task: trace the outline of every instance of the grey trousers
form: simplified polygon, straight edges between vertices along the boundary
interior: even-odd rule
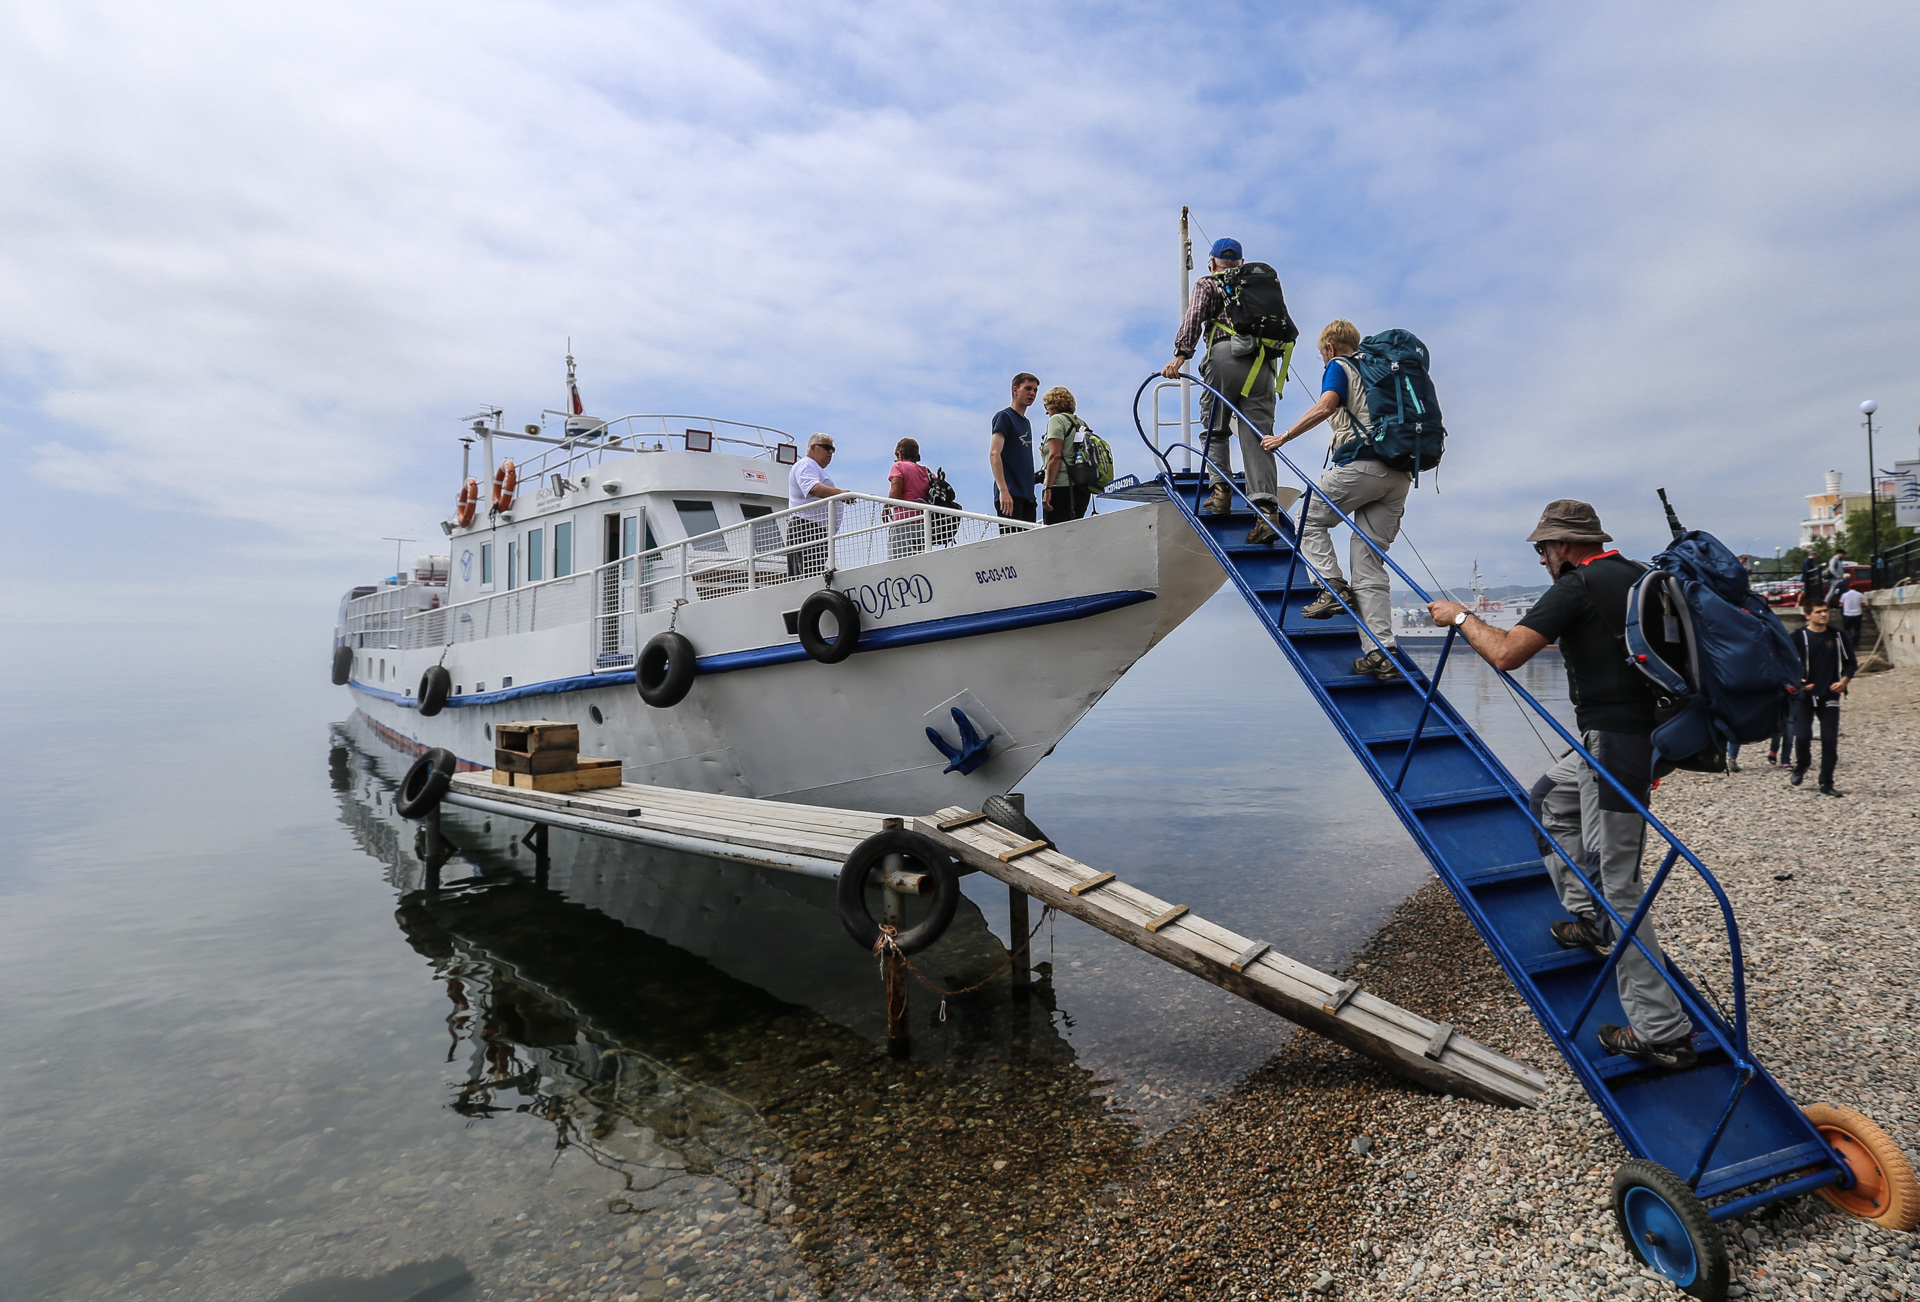
[[[1276,409],[1275,372],[1276,358],[1270,353],[1262,364],[1262,370],[1247,396],[1240,396],[1257,353],[1235,356],[1236,340],[1228,336],[1214,343],[1207,352],[1199,370],[1200,377],[1229,396],[1234,406],[1248,416],[1244,422],[1225,409],[1216,410],[1217,402],[1210,393],[1202,393],[1202,414],[1208,432],[1203,437],[1203,451],[1211,464],[1231,471],[1230,444],[1227,429],[1229,422],[1238,431],[1248,499],[1253,502],[1277,510],[1277,464],[1273,453],[1260,447],[1259,439],[1272,433]],[[1220,472],[1209,468],[1209,484],[1223,483]]]
[[[1302,523],[1300,549],[1302,556],[1327,580],[1344,580],[1329,533],[1339,519],[1328,505],[1328,499],[1383,549],[1389,548],[1398,534],[1412,482],[1410,473],[1392,469],[1378,461],[1366,460],[1329,468],[1322,476]],[[1391,620],[1389,572],[1383,560],[1357,536],[1350,545],[1351,585],[1360,617],[1384,647],[1396,646]]]
[[[1641,862],[1646,826],[1639,814],[1602,807],[1624,803],[1575,752],[1570,751],[1547,772],[1541,786],[1552,785],[1534,800],[1537,814],[1545,828],[1583,870],[1575,874],[1557,853],[1543,855],[1562,904],[1574,916],[1593,919],[1611,944],[1618,940],[1620,929],[1598,909],[1590,894],[1596,872],[1605,898],[1624,920],[1630,918],[1642,899]],[[1618,993],[1630,1025],[1642,1040],[1659,1043],[1690,1033],[1692,1025],[1677,995],[1636,947],[1626,949],[1615,968]],[[1656,959],[1664,960],[1650,914],[1636,932]],[[1582,744],[1607,763],[1606,738],[1617,734],[1582,733]],[[1637,783],[1609,763],[1630,790]]]

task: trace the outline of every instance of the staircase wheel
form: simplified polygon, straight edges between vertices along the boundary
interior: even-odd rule
[[[1037,826],[1007,798],[995,795],[987,798],[981,807],[989,821],[1030,840],[1047,839]]]
[[[1612,1184],[1612,1204],[1618,1228],[1639,1259],[1684,1293],[1711,1302],[1721,1302],[1727,1295],[1730,1266],[1716,1227],[1703,1203],[1676,1174],[1657,1163],[1637,1158],[1621,1165]]]
[[[446,704],[452,685],[449,671],[438,665],[427,667],[423,674],[417,692],[417,701],[419,712],[424,718],[438,715]]]
[[[428,750],[414,762],[401,784],[395,803],[396,812],[409,819],[421,819],[437,807],[448,790],[457,766],[456,756],[449,750],[437,747]]]
[[[837,881],[837,908],[844,926],[861,949],[871,951],[881,936],[880,928],[869,912],[866,897],[869,874],[881,868],[887,855],[901,855],[905,869],[934,875],[937,883],[930,911],[919,923],[895,937],[901,952],[912,955],[930,946],[947,930],[955,915],[960,896],[958,874],[950,857],[934,840],[920,833],[898,829],[876,832],[857,845],[844,864]]]
[[[1845,1163],[1854,1180],[1852,1188],[1823,1187],[1818,1194],[1841,1211],[1896,1231],[1910,1231],[1920,1224],[1920,1185],[1910,1162],[1890,1136],[1872,1120],[1852,1108],[1822,1102],[1805,1107],[1806,1116]]]

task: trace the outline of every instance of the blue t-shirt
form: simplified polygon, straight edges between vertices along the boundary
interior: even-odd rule
[[[1036,500],[1031,423],[1027,417],[1008,407],[998,412],[993,419],[992,432],[1001,435],[1004,440],[1001,455],[1001,467],[1010,493],[1017,499],[1031,502]]]
[[[1337,359],[1328,363],[1323,379],[1322,393],[1331,392],[1337,393],[1343,405],[1348,401],[1350,383],[1347,370]]]

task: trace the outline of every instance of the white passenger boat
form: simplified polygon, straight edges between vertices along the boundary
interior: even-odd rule
[[[451,552],[345,596],[336,626],[334,675],[385,740],[405,751],[445,746],[466,766],[492,767],[494,723],[536,717],[578,722],[583,753],[622,759],[627,782],[873,810],[920,812],[1009,791],[1129,668],[1219,588],[1224,574],[1168,503],[1149,503],[1047,528],[857,493],[790,511],[786,475],[802,449],[771,427],[683,416],[566,417],[557,435],[536,424],[511,432],[493,411],[472,424],[483,468],[461,482],[457,517],[445,523]],[[835,664],[811,658],[796,629],[805,598],[826,588],[845,595],[857,610],[857,649]],[[688,639],[698,672],[677,705],[649,707],[636,689],[636,664],[651,641],[670,631]],[[420,709],[425,673],[438,664],[450,675],[444,709]],[[532,441],[538,451],[510,470],[495,444]],[[834,644],[847,635],[828,614],[819,629]],[[823,515],[817,535],[795,519]],[[486,484],[504,490],[494,510]]]
[[[1526,594],[1504,599],[1490,598],[1476,559],[1470,588],[1475,598],[1467,607],[1485,622],[1502,631],[1513,629],[1538,601],[1539,594]],[[1447,628],[1435,626],[1424,606],[1396,608],[1391,613],[1397,640],[1441,640],[1446,636]]]

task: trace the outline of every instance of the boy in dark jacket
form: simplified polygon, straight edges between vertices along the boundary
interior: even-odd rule
[[[1824,602],[1817,602],[1808,613],[1806,625],[1792,634],[1792,641],[1802,663],[1802,690],[1793,703],[1794,764],[1789,780],[1795,787],[1802,783],[1810,765],[1813,722],[1818,716],[1821,741],[1821,760],[1818,789],[1821,795],[1837,797],[1844,795],[1833,787],[1839,727],[1839,701],[1857,668],[1854,650],[1845,633],[1829,627],[1830,607]]]

